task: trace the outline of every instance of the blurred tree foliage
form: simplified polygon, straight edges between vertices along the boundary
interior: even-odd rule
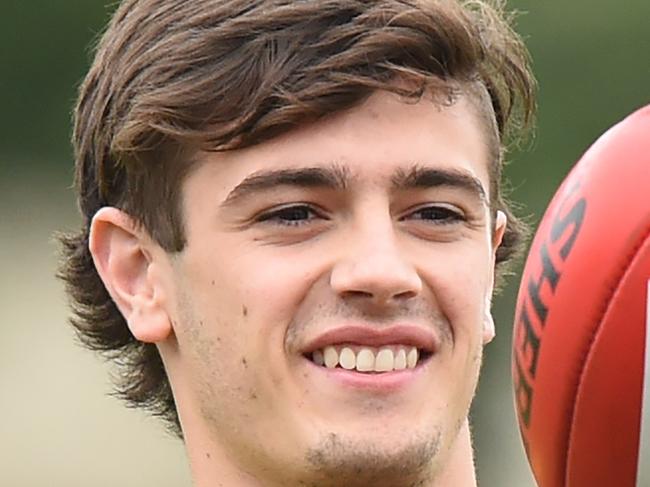
[[[577,0],[568,1],[552,0],[511,0],[509,5],[528,13],[520,17],[518,30],[526,36],[540,88],[538,127],[536,139],[531,152],[514,157],[523,162],[512,165],[509,171],[512,179],[523,185],[515,193],[516,197],[528,202],[534,212],[539,212],[550,197],[553,189],[583,152],[602,132],[634,110],[650,102],[650,4],[647,0],[626,0],[621,2]]]
[[[110,11],[99,2],[88,0],[36,0],[29,2],[14,0],[0,0],[0,105],[3,115],[0,119],[0,159],[5,165],[12,160],[11,171],[52,169],[67,171],[70,163],[69,135],[70,131],[70,115],[78,83],[87,68],[89,59],[89,44],[100,30]]]

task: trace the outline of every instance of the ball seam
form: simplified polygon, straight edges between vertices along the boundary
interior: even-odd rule
[[[571,406],[569,415],[570,419],[565,445],[567,445],[566,454],[564,460],[564,486],[568,486],[568,474],[569,452],[571,451],[573,435],[573,428],[575,420],[577,397],[582,385],[585,374],[586,365],[592,352],[592,347],[600,331],[604,318],[607,314],[612,304],[612,299],[616,294],[620,287],[623,280],[630,270],[630,267],[634,260],[639,250],[650,236],[650,224],[642,232],[640,237],[624,260],[619,273],[613,281],[615,283],[605,301],[607,303],[596,321],[597,325],[593,329],[586,348],[586,352],[582,359],[577,381],[575,388],[574,400]]]

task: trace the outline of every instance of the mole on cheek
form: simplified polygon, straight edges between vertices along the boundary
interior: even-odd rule
[[[247,369],[248,365],[247,361],[245,357],[242,358],[242,363],[244,366],[245,369],[246,367]]]
[[[242,314],[244,317],[248,316],[248,310],[246,306],[244,306],[246,305],[242,306]]]

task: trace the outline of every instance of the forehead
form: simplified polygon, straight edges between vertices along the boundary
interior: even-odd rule
[[[202,153],[198,179],[217,181],[220,189],[227,191],[252,174],[261,171],[337,165],[343,167],[353,182],[387,185],[396,172],[413,165],[465,173],[479,180],[485,188],[489,187],[489,153],[484,124],[477,112],[475,104],[462,96],[449,106],[443,106],[425,97],[418,102],[406,101],[391,93],[377,92],[360,105],[350,110],[335,114],[253,147],[221,153]]]

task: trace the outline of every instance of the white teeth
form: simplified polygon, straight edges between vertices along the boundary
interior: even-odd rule
[[[418,352],[417,348],[413,347],[412,347],[407,356],[407,364],[408,368],[413,368],[417,365],[418,357]]]
[[[356,367],[358,371],[362,372],[366,372],[373,371],[375,366],[375,358],[374,353],[369,349],[365,348],[360,350],[356,358]]]
[[[342,368],[348,370],[353,370],[356,366],[356,358],[355,354],[351,349],[346,347],[342,349],[339,358],[339,362]]]
[[[395,355],[394,365],[394,369],[397,370],[402,370],[406,369],[407,366],[406,353],[404,348],[400,348],[396,356]]]
[[[416,367],[419,359],[419,350],[415,347],[393,346],[374,349],[366,347],[362,348],[348,346],[338,349],[332,345],[320,350],[315,350],[312,354],[312,359],[315,364],[329,368],[335,368],[339,366],[346,370],[356,370],[360,372],[389,372],[394,370],[399,371],[407,368],[412,369]]]
[[[338,353],[334,347],[329,346],[324,349],[324,363],[327,368],[335,368],[339,361]]]
[[[382,348],[379,352],[376,357],[374,371],[379,372],[383,372],[392,371],[394,368],[394,358],[392,350],[388,348]]]
[[[315,350],[312,355],[312,359],[314,363],[321,366],[325,365],[325,363],[323,353],[321,350]]]

